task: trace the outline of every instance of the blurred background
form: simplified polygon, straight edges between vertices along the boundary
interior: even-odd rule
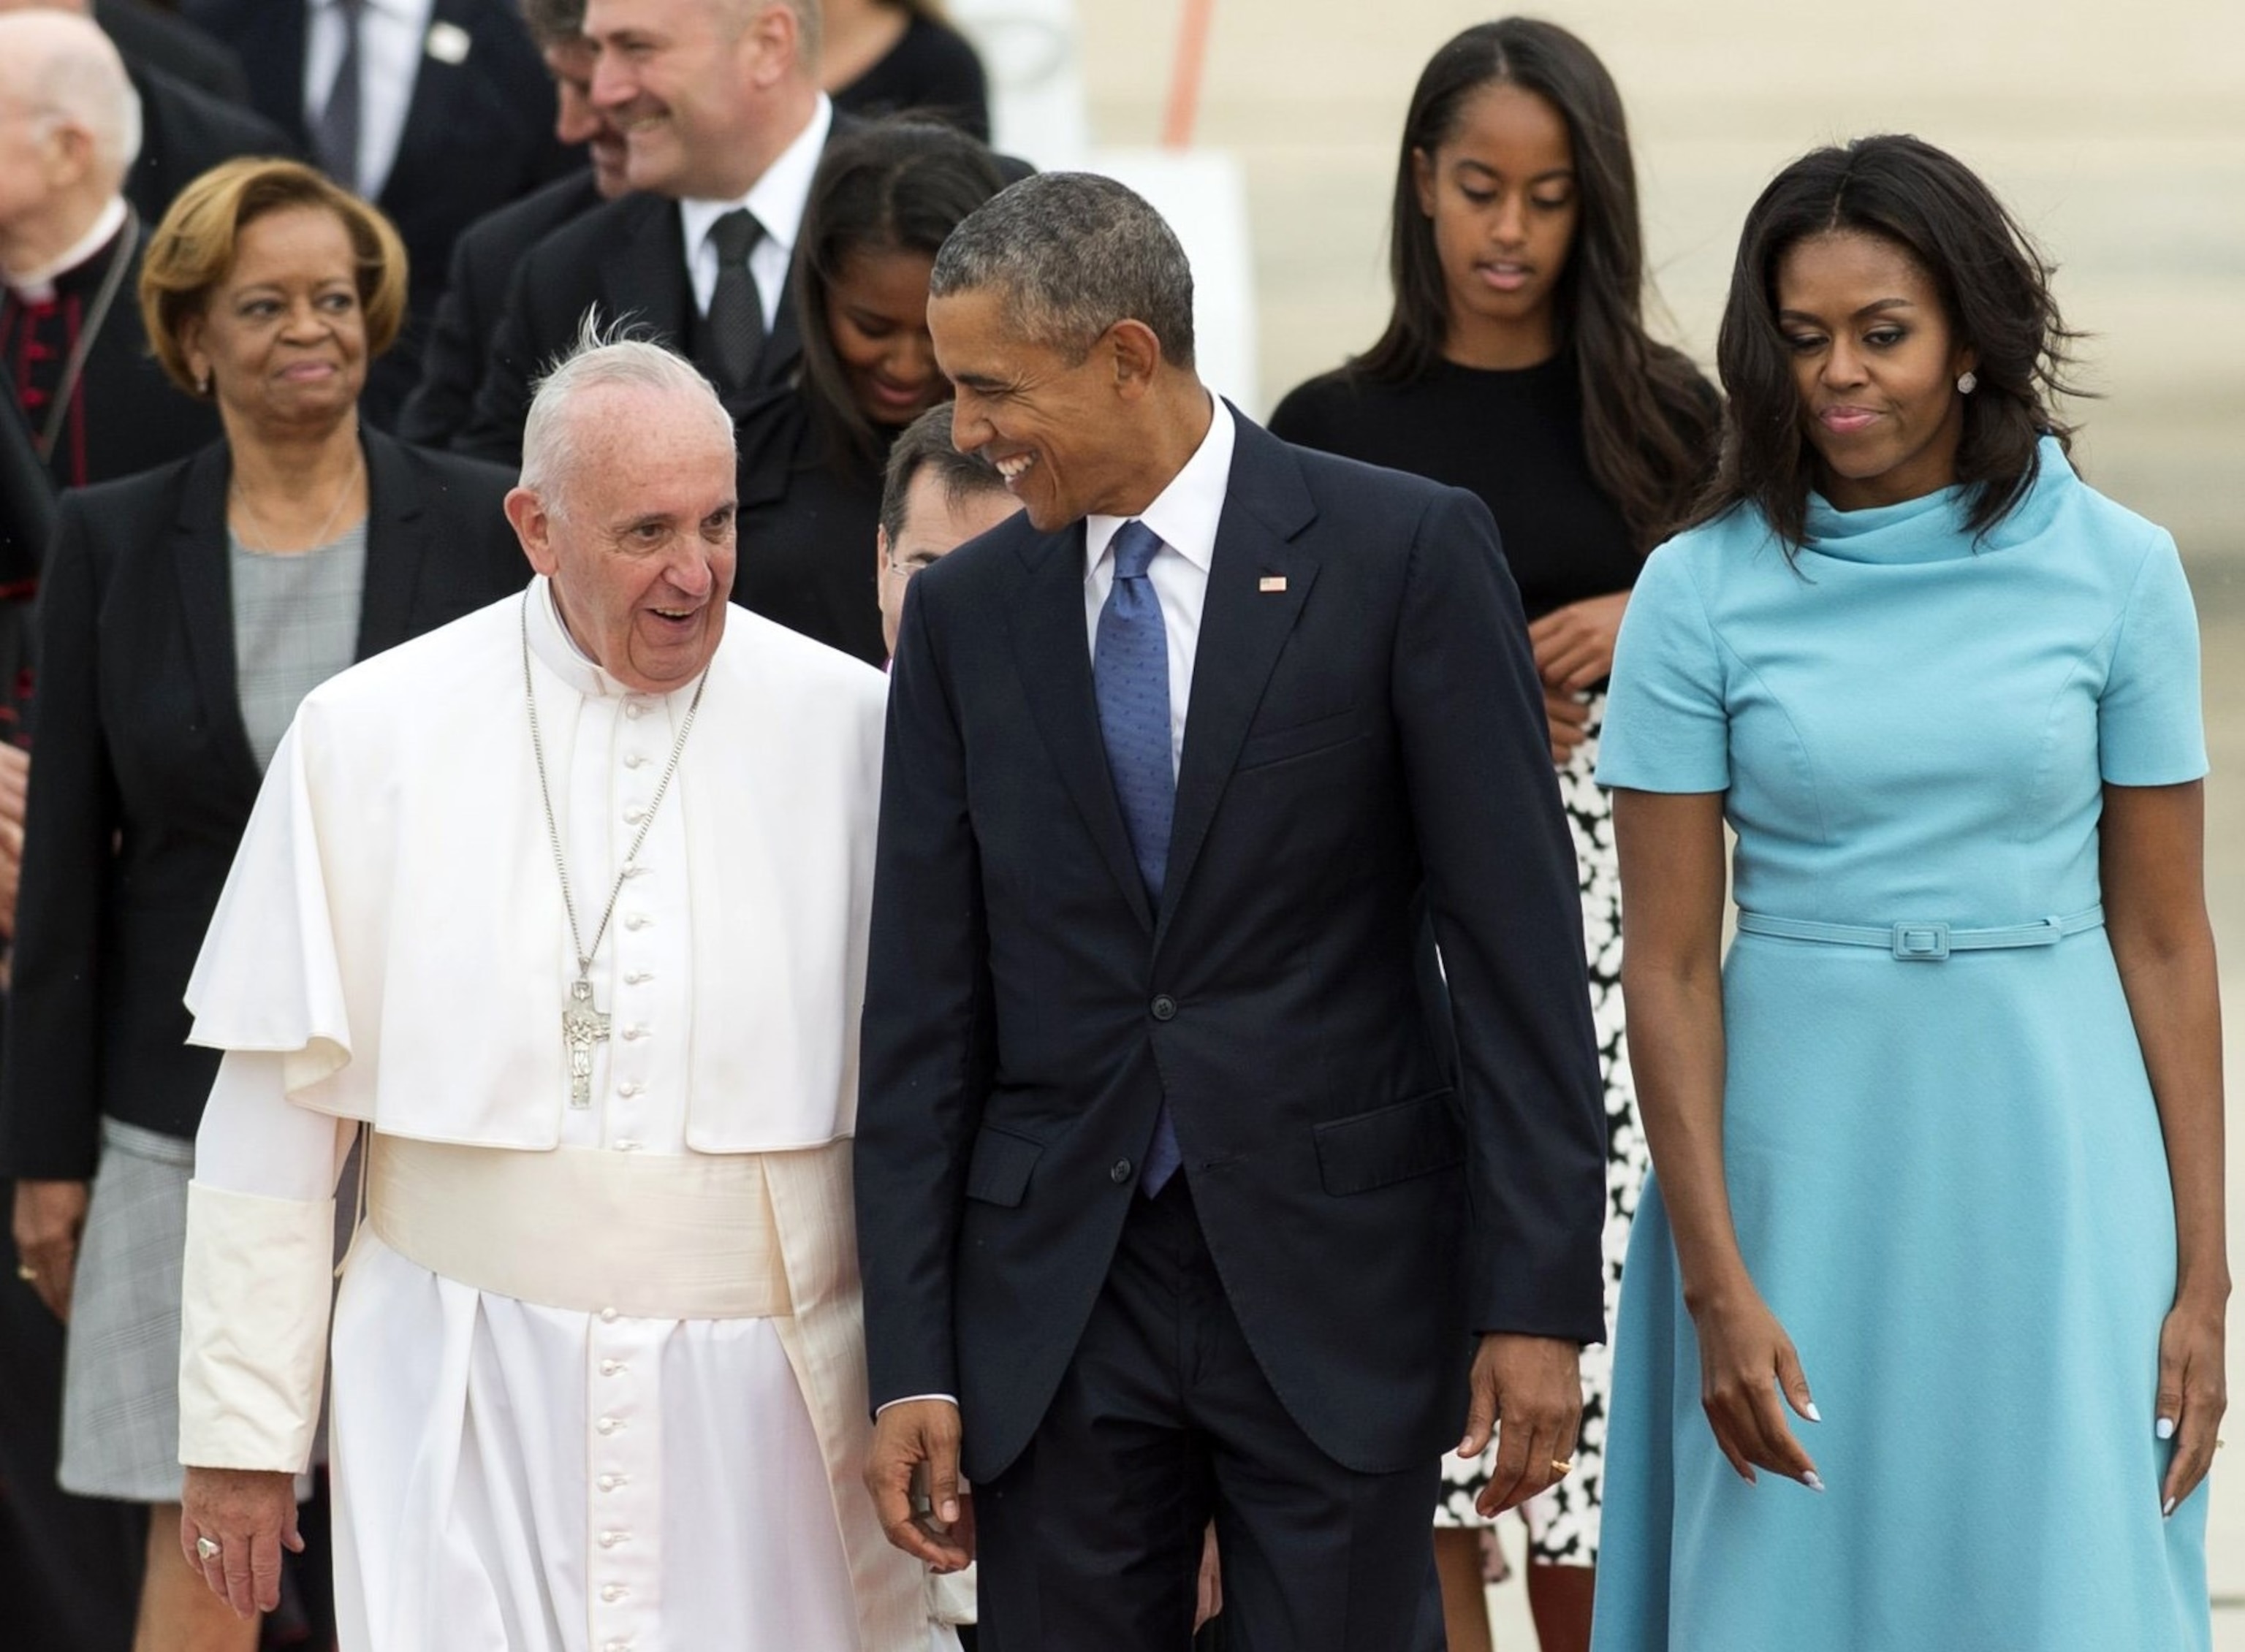
[[[2070,322],[2086,332],[2080,378],[2104,399],[2077,405],[2079,462],[2096,485],[2175,531],[2201,606],[2214,777],[2209,785],[2209,881],[2234,1025],[2245,1024],[2245,8],[2233,0],[2162,0],[2127,9],[2080,0],[1889,0],[1875,10],[1723,0],[1667,8],[1611,0],[1556,0],[1525,9],[1572,28],[1604,57],[1630,108],[1654,269],[1674,339],[1708,367],[1739,222],[1771,173],[1806,147],[1874,130],[1908,130],[1957,152],[1991,180],[2058,266],[2058,290]],[[953,10],[980,39],[1000,85],[999,141],[1048,165],[1092,163],[1147,187],[1185,231],[1204,288],[1201,324],[1213,378],[1260,416],[1291,386],[1371,343],[1387,312],[1385,222],[1408,91],[1428,56],[1454,32],[1501,9],[1434,0],[957,0]],[[2210,1546],[2219,1648],[2245,1652],[2245,1446],[2217,1471]],[[2245,1128],[2233,1126],[2229,1149],[2233,1272],[2245,1279]],[[1499,1646],[1533,1644],[1516,1581],[1497,1590]],[[2232,1382],[2245,1386],[2245,1309],[2232,1312]],[[2245,1405],[2226,1432],[2245,1438]]]

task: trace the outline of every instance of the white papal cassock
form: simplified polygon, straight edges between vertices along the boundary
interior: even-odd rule
[[[595,1047],[589,1107],[573,1107],[560,1019],[575,970],[525,708],[524,626],[558,825],[587,940],[655,795],[693,692],[631,693],[575,647],[544,582],[336,677],[308,698],[271,768],[188,991],[196,1043],[227,1051],[199,1138],[190,1212],[182,1370],[182,1461],[197,1466],[302,1471],[311,1453],[328,1336],[333,1201],[343,1155],[370,1126],[368,1207],[334,1303],[332,1433],[339,1608],[345,1652],[916,1652],[953,1645],[919,1567],[883,1543],[858,1476],[868,1436],[848,1161],[883,714],[878,673],[736,608],[682,759],[591,971],[610,1038]]]

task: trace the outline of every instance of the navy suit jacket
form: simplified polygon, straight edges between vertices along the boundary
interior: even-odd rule
[[[872,1401],[958,1394],[968,1474],[987,1480],[1015,1459],[1049,1405],[1109,1269],[1160,1103],[1170,1105],[1197,1215],[1235,1313],[1281,1401],[1321,1452],[1360,1473],[1428,1463],[1460,1435],[1473,1334],[1497,1330],[1601,1340],[1604,1134],[1574,867],[1522,612],[1486,508],[1466,492],[1285,445],[1243,418],[1207,586],[1162,902],[1148,903],[1109,775],[1089,667],[1082,523],[1047,535],[1018,516],[914,578],[893,669],[855,1154]]]
[[[551,81],[512,0],[435,0],[431,32],[443,24],[465,32],[469,51],[456,63],[424,51],[420,60],[399,148],[376,202],[395,224],[409,254],[410,280],[407,324],[397,343],[371,370],[361,412],[381,428],[390,428],[419,377],[419,355],[443,290],[454,240],[472,221],[584,164],[581,148],[564,148],[553,135],[554,98]],[[187,0],[181,12],[239,53],[259,110],[309,152],[303,82],[309,17],[303,0]]]

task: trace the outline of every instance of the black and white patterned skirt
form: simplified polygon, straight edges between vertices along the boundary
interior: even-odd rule
[[[1592,779],[1605,705],[1603,693],[1590,701],[1590,735],[1557,777],[1576,850],[1590,982],[1607,1118],[1607,1218],[1604,1233],[1605,1309],[1610,1333],[1615,1315],[1630,1230],[1649,1164],[1624,1036],[1619,880],[1609,797]],[[1582,1351],[1584,1412],[1572,1474],[1525,1506],[1531,1564],[1594,1566],[1597,1562],[1611,1361],[1610,1341]],[[1492,1524],[1475,1510],[1474,1500],[1489,1482],[1495,1448],[1467,1462],[1445,1453],[1435,1527],[1487,1528]],[[1486,1547],[1492,1577],[1502,1574],[1492,1531]]]

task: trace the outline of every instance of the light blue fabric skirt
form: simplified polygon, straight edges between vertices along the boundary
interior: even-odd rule
[[[2046,949],[1959,954],[1939,965],[1899,962],[1882,951],[1741,936],[1726,964],[1727,1173],[1740,1242],[1758,1289],[1795,1342],[1824,1422],[1794,1422],[1829,1490],[1823,1496],[1767,1473],[1749,1487],[1719,1454],[1702,1411],[1698,1350],[1657,1185],[1640,1206],[1620,1308],[1594,1648],[1616,1652],[2202,1652],[2209,1644],[2203,1486],[2168,1520],[2160,1513],[2160,1485],[2173,1448],[2154,1436],[2158,1337],[2176,1274],[2172,1197],[2159,1121],[2105,932],[2094,930]]]

